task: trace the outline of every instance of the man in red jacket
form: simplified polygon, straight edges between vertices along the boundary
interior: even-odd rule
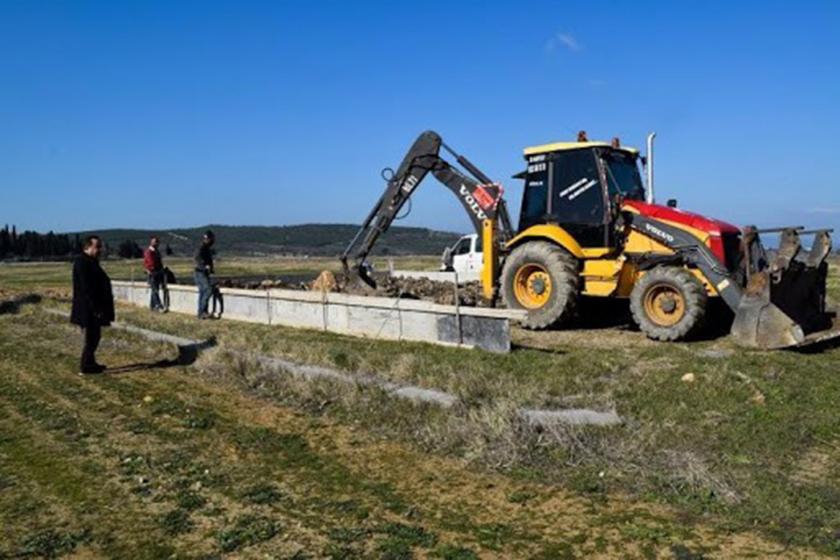
[[[160,291],[165,279],[165,273],[159,248],[159,238],[156,236],[152,236],[148,247],[144,252],[144,267],[148,275],[148,282],[151,290],[150,307],[153,311],[165,312],[166,310],[161,302],[160,295]]]

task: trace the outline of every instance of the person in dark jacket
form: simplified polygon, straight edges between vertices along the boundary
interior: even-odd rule
[[[207,230],[202,239],[202,243],[195,256],[195,264],[194,275],[195,283],[198,289],[198,304],[197,315],[199,319],[206,319],[211,318],[208,308],[212,290],[210,275],[214,273],[214,267],[212,247],[215,241],[215,235],[211,230]]]
[[[98,262],[103,246],[101,239],[94,235],[88,237],[85,241],[82,254],[75,259],[72,272],[73,290],[72,308],[70,322],[82,328],[84,342],[80,365],[80,375],[102,373],[106,368],[96,362],[95,354],[101,338],[101,327],[110,325],[114,318],[114,307],[111,281]]]

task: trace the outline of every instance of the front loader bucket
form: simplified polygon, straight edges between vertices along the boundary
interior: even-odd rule
[[[832,327],[832,314],[827,312],[825,303],[827,268],[825,260],[831,249],[831,241],[827,230],[808,232],[816,235],[811,251],[804,255],[800,254],[799,232],[790,228],[782,233],[780,247],[766,269],[751,273],[739,305],[735,312],[731,333],[737,343],[751,348],[774,349],[804,345],[835,336],[827,330]]]
[[[736,312],[730,333],[738,344],[748,347],[767,349],[777,349],[801,344],[805,339],[805,335],[801,327],[778,307],[771,302],[765,294],[746,295],[745,293]]]

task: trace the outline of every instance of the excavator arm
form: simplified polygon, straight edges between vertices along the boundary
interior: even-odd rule
[[[487,274],[482,276],[486,295],[493,290],[489,287],[494,280],[499,243],[511,237],[512,231],[501,185],[494,182],[464,157],[456,153],[444,143],[439,135],[432,131],[426,131],[419,136],[403,159],[396,172],[389,178],[384,192],[340,258],[347,274],[352,266],[366,283],[375,286],[367,259],[379,237],[389,229],[403,207],[429,173],[456,195],[467,213],[477,233],[483,237],[484,263]],[[439,156],[441,147],[450,153],[471,178]]]

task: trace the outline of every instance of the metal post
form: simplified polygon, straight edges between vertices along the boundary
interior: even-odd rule
[[[656,132],[650,132],[647,137],[646,171],[647,177],[647,183],[646,202],[652,205],[655,201],[654,184],[654,140],[656,136]]]
[[[458,334],[458,344],[461,345],[463,344],[462,323],[460,311],[460,307],[458,287],[458,282],[457,271],[453,271],[454,283],[455,310],[456,316],[456,322]]]

